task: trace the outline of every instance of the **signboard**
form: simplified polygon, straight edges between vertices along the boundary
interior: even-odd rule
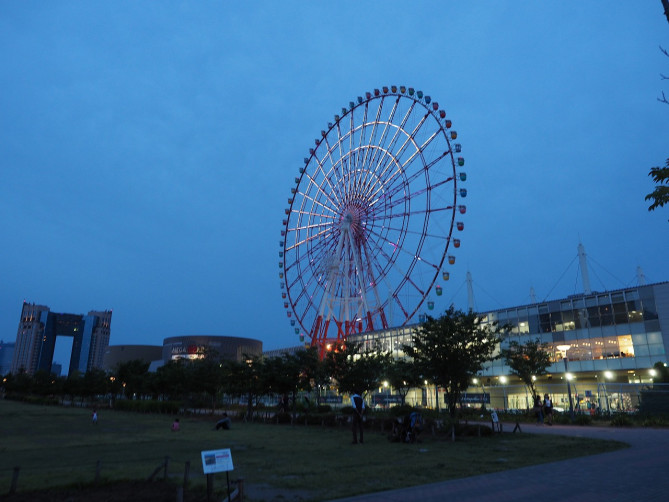
[[[478,404],[490,404],[490,393],[463,393],[460,397],[461,403],[465,404],[469,404],[473,403]],[[444,401],[446,404],[446,396],[444,396]]]
[[[220,450],[201,451],[201,455],[204,474],[210,474],[218,472],[230,471],[234,469],[230,449],[222,449]]]
[[[377,394],[372,396],[372,400],[373,404],[401,404],[402,400],[401,401],[401,396],[392,394]]]
[[[329,404],[342,404],[343,400],[342,396],[329,395],[327,396],[321,396],[321,398],[320,399],[322,403]]]

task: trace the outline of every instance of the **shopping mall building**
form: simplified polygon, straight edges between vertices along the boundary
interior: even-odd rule
[[[502,309],[481,314],[484,322],[511,326],[510,333],[500,345],[497,354],[513,340],[523,344],[537,339],[548,347],[552,363],[547,369],[547,374],[536,378],[538,392],[551,394],[555,407],[568,409],[570,392],[574,409],[581,412],[631,410],[638,406],[641,391],[653,383],[655,372],[653,365],[658,362],[666,364],[669,347],[669,281],[605,292],[591,291],[561,299]],[[469,405],[506,409],[525,409],[529,402],[528,391],[502,359],[498,358],[487,365],[472,383],[463,401]],[[355,335],[349,339],[392,353],[397,358],[404,357],[402,346],[410,344],[412,333],[419,325]],[[444,406],[444,396],[426,382],[425,388],[412,390],[407,398],[410,403],[434,408],[437,395],[440,407]],[[375,404],[393,404],[398,398],[391,389],[381,388],[372,398]]]

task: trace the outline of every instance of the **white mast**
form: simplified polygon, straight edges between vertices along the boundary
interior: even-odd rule
[[[466,276],[467,287],[468,293],[468,306],[469,312],[473,312],[474,310],[474,296],[472,282],[472,277],[470,271],[467,271]]]
[[[638,285],[641,286],[646,285],[646,279],[642,269],[640,266],[637,266],[637,277]]]
[[[578,253],[581,272],[584,292],[587,295],[592,293],[591,289],[586,260],[586,255],[584,247],[580,242],[578,248]]]
[[[533,304],[537,303],[535,291],[533,287],[530,287],[530,300],[532,304]]]

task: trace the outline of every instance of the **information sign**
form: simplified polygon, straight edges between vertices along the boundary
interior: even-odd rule
[[[201,451],[201,455],[204,474],[210,474],[218,472],[230,471],[234,469],[230,449],[222,449],[220,450]]]

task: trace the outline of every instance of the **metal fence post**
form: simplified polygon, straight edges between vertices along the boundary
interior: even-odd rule
[[[20,468],[19,466],[15,466],[13,469],[12,479],[9,494],[12,494],[16,492],[17,487]]]

